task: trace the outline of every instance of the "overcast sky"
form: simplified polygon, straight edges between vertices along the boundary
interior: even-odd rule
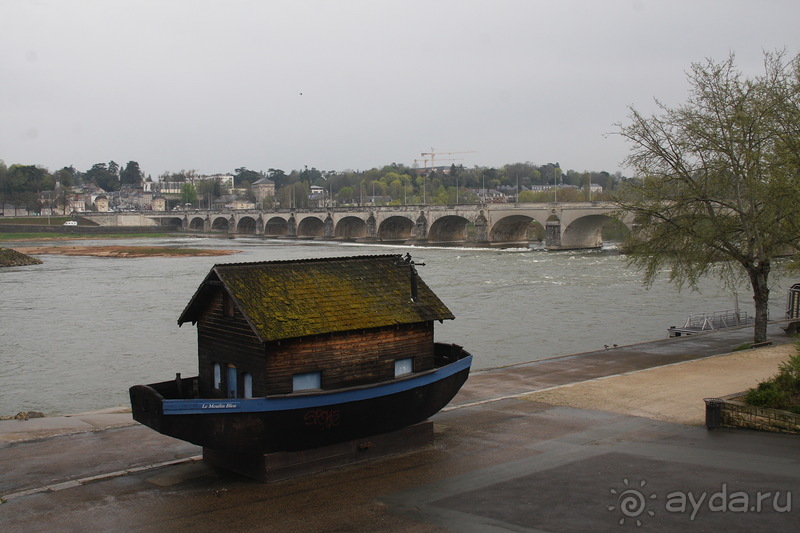
[[[625,122],[629,105],[645,112],[654,111],[653,98],[673,106],[686,100],[689,65],[710,58],[720,62],[733,52],[741,69],[752,76],[763,71],[763,50],[785,49],[791,56],[800,53],[800,0],[451,0],[331,0],[249,1],[227,0],[0,0],[0,158],[8,164],[39,164],[53,171],[70,164],[83,171],[99,162],[136,160],[147,175],[193,169],[205,174],[228,172],[242,166],[255,170],[279,169],[362,170],[395,162],[409,165],[434,148],[441,162],[486,166],[517,162],[558,163],[565,169],[631,173],[621,165],[629,147],[614,132],[616,122]]]

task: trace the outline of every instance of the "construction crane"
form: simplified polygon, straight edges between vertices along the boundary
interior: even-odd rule
[[[430,152],[424,153],[426,152],[421,153],[421,157],[430,156],[431,166],[432,169],[435,169],[435,160],[438,155],[449,155],[471,153],[475,153],[475,151],[448,152],[438,152],[432,147]],[[452,159],[446,158],[442,160],[448,161],[459,160],[461,159]],[[427,163],[427,159],[423,160]]]
[[[417,164],[421,161],[424,163],[422,171],[428,171],[428,165],[429,159],[425,158],[420,160],[416,159],[414,160],[415,168],[417,168]],[[439,158],[438,161],[458,161],[463,160],[463,158]],[[433,166],[433,160],[430,160],[432,164],[431,165],[431,170],[435,170]]]

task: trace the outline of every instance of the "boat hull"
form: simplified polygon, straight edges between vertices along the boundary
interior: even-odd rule
[[[309,449],[393,431],[424,421],[449,403],[468,378],[472,356],[462,349],[458,359],[429,372],[368,387],[361,387],[347,390],[251,399],[196,399],[183,397],[182,391],[191,390],[196,378],[131,387],[130,393],[134,419],[161,433],[205,447],[228,452],[256,454]]]

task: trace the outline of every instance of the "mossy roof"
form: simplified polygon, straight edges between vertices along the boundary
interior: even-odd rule
[[[399,255],[380,255],[215,265],[178,319],[179,325],[189,321],[195,323],[205,310],[212,295],[222,287],[231,297],[258,337],[264,342],[322,334],[454,318],[453,314],[425,283],[417,276],[417,301],[412,300],[411,278],[412,266]]]

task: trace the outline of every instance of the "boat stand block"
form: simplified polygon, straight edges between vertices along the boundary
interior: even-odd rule
[[[363,462],[390,455],[409,452],[432,444],[434,440],[433,422],[426,421],[396,431],[367,437],[313,449],[291,452],[278,452],[263,454],[248,455],[203,448],[203,459],[208,464],[229,470],[264,483],[277,481],[325,471],[334,468]]]

